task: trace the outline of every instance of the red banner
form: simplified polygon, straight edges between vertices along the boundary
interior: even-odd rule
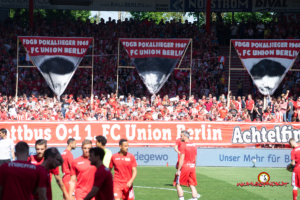
[[[128,54],[130,58],[140,58],[153,57],[170,58],[174,59],[179,58],[183,55],[185,49],[190,40],[191,39],[120,39],[120,40]]]
[[[86,53],[87,50],[93,39],[94,38],[66,37],[35,37],[19,36],[19,38],[23,45],[27,50],[30,56],[53,55],[68,56],[79,57],[83,57]]]
[[[244,66],[247,70],[260,92],[264,95],[272,95],[275,91],[285,76],[288,70],[292,67],[297,56],[300,50],[300,40],[268,40],[231,40]]]
[[[299,143],[300,135],[300,124],[276,123],[222,123],[217,122],[211,123],[205,122],[201,123],[187,122],[155,122],[151,123],[139,122],[114,122],[50,122],[46,123],[30,122],[5,122],[1,123],[0,128],[6,128],[8,131],[8,137],[13,139],[15,143],[19,141],[24,141],[32,146],[37,139],[47,139],[50,146],[66,146],[67,139],[72,136],[79,144],[85,139],[90,139],[95,143],[94,136],[101,135],[107,137],[108,141],[107,146],[117,146],[120,139],[128,139],[130,146],[167,146],[174,145],[177,138],[179,138],[181,130],[187,130],[191,133],[190,140],[198,146],[244,146],[257,144],[270,143],[287,144],[290,138],[295,138]]]
[[[265,57],[274,58],[284,58],[293,60],[298,54],[300,50],[300,40],[272,40],[266,39],[268,40],[231,40],[235,48],[241,59],[256,58],[267,58]]]

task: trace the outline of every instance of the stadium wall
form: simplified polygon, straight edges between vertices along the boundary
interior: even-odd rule
[[[286,167],[290,162],[290,149],[262,149],[240,148],[220,148],[216,149],[208,148],[198,148],[197,162],[197,166],[232,167],[253,167],[252,159],[256,159],[256,167]],[[175,166],[177,161],[177,154],[172,147],[133,147],[128,150],[135,156],[138,166],[167,166],[167,162],[171,166]],[[82,154],[81,148],[77,147],[73,152],[74,158],[81,156]],[[107,148],[112,151],[113,154],[119,151],[119,147]],[[35,149],[31,146],[30,151],[31,154],[35,154]],[[59,147],[59,151],[63,152],[65,148]]]

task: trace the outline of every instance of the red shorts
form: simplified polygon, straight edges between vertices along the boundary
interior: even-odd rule
[[[114,188],[113,187],[114,197],[115,199],[130,200],[134,200],[134,194],[133,187],[129,188],[128,188],[126,184],[128,183],[118,183],[114,182],[113,184]]]
[[[300,173],[297,173],[293,172],[292,175],[292,186],[294,186],[299,187],[300,185]]]
[[[62,180],[67,192],[69,193],[70,181],[70,176],[64,176],[62,179]],[[64,194],[63,197],[65,198]]]
[[[193,186],[197,186],[197,184],[196,173],[194,172],[187,172],[181,171],[180,175],[178,176],[177,177],[176,183],[178,184],[179,183],[180,185],[184,185],[188,187],[191,185]]]

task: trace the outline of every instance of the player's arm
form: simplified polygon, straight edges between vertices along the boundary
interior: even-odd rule
[[[59,174],[55,175],[54,174],[56,181],[56,182],[62,191],[66,198],[67,199],[69,199],[69,194],[65,187]]]
[[[14,148],[11,149],[11,154],[12,160],[15,160],[15,155]]]
[[[180,151],[178,149],[178,145],[176,145],[178,144],[174,145],[174,149],[179,155],[180,153]]]
[[[183,165],[184,160],[185,156],[185,154],[181,154],[180,157],[179,163],[177,171],[177,175],[179,175],[182,167]]]
[[[127,187],[131,188],[130,187],[132,186],[133,182],[135,179],[137,175],[137,167],[132,167],[132,177],[127,184]]]
[[[70,181],[69,192],[69,196],[72,196],[72,194],[75,189],[76,179],[76,175],[71,175]]]
[[[288,165],[286,169],[288,170],[295,166],[295,160],[292,160],[290,165]]]
[[[97,192],[98,194],[99,188],[100,187],[93,186],[92,189],[87,195],[84,199],[85,200],[91,200],[95,195],[96,197]]]

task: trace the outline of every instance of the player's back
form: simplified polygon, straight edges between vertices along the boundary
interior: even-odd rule
[[[32,193],[37,186],[40,173],[41,173],[41,167],[32,164],[27,161],[15,161],[9,163],[3,164],[0,168],[0,184],[2,187],[2,200],[11,200],[15,199],[20,200],[32,200]]]
[[[185,166],[189,166],[191,168],[195,168],[196,158],[197,152],[197,148],[193,143],[189,142],[184,142],[186,143],[182,144],[181,151],[181,153],[185,155],[184,160],[184,161],[183,165]]]

